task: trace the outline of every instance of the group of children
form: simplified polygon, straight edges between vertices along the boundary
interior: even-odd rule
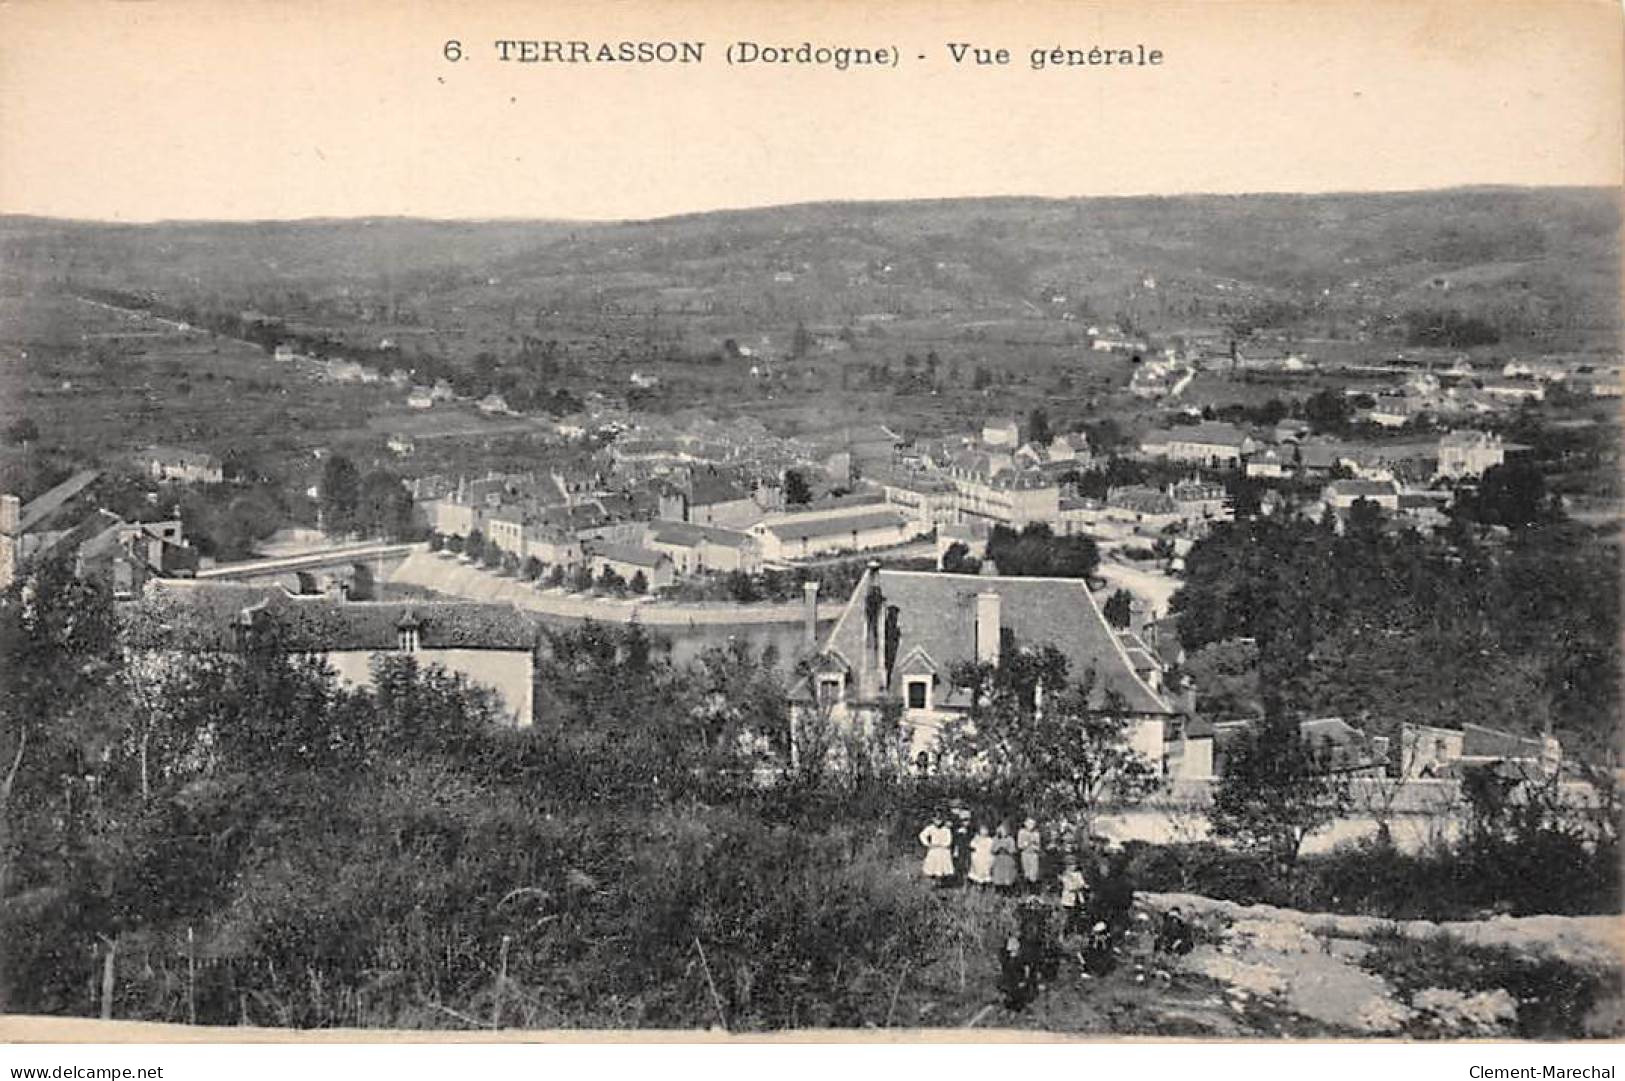
[[[918,839],[926,849],[922,871],[939,886],[967,882],[978,886],[1009,890],[1020,884],[1035,891],[1040,884],[1043,838],[1034,819],[1028,817],[1019,830],[1012,834],[1008,822],[1001,822],[991,834],[985,822],[970,834],[968,813],[960,813],[950,827],[948,816],[938,814],[922,831]]]
[[[1067,821],[1042,831],[1034,818],[1027,818],[1014,833],[1006,822],[991,830],[985,823],[972,832],[970,813],[959,809],[934,816],[918,837],[926,851],[921,872],[940,886],[961,884],[1027,894],[1016,907],[1021,929],[1007,938],[1000,956],[1001,983],[1008,1007],[1020,1010],[1057,971],[1061,944],[1047,914],[1055,910],[1041,898],[1047,870],[1057,884],[1061,920],[1060,933],[1078,957],[1084,978],[1105,976],[1116,967],[1120,941],[1130,928],[1134,893],[1127,853],[1118,845],[1095,838],[1084,841]],[[1155,953],[1182,954],[1193,948],[1190,928],[1177,908],[1165,913],[1152,945]]]
[[[990,830],[985,822],[972,831],[970,812],[958,808],[951,813],[935,815],[918,836],[921,845],[926,849],[921,872],[941,887],[965,883],[1006,892],[1041,893],[1047,870],[1058,885],[1059,903],[1065,914],[1068,933],[1078,931],[1086,911],[1097,906],[1100,879],[1113,877],[1109,860],[1097,866],[1082,857],[1075,829],[1064,820],[1046,833],[1031,816],[1013,833],[1007,821]],[[1086,866],[1096,873],[1086,873]]]

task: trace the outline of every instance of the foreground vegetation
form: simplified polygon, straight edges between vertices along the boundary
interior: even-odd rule
[[[981,670],[996,771],[976,782],[910,775],[890,736],[844,746],[839,769],[778,769],[764,786],[760,768],[782,758],[789,731],[778,665],[741,648],[714,651],[684,670],[662,662],[642,631],[589,627],[554,639],[542,663],[545,729],[499,728],[489,695],[400,657],[380,662],[372,688],[345,689],[318,663],[268,650],[161,664],[122,649],[110,600],[56,561],[0,600],[0,655],[10,676],[0,696],[6,763],[0,872],[0,981],[5,1010],[266,1025],[788,1027],[966,1023],[977,1019],[1098,1031],[1162,1033],[1149,991],[1129,981],[1059,988],[1028,1016],[1000,1012],[993,955],[1015,919],[1005,898],[931,888],[918,877],[914,837],[922,817],[952,797],[987,815],[1009,815],[1044,793],[1088,801],[1100,776],[1135,771],[1108,719],[1078,712],[1097,735],[1084,758],[1050,740],[1040,759],[1025,753],[1023,683]],[[1051,656],[1039,649],[1028,667],[1064,713],[1067,698]],[[1154,883],[1161,853],[1146,852],[1134,873]],[[1156,994],[1202,996],[1202,986],[1176,980]],[[1380,910],[1389,897],[1375,892],[1351,903]],[[1423,883],[1413,878],[1393,895],[1410,897]]]

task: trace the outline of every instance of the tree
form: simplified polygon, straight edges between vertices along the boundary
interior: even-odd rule
[[[1476,493],[1460,502],[1463,512],[1483,524],[1504,526],[1510,529],[1521,529],[1555,519],[1560,514],[1547,495],[1544,477],[1538,465],[1530,461],[1515,459],[1487,469],[1478,484]]]
[[[632,593],[636,595],[645,595],[648,591],[649,585],[648,580],[644,572],[641,569],[635,572],[629,583],[629,588]]]
[[[1025,527],[1019,534],[1005,526],[994,526],[987,545],[985,556],[996,564],[1001,575],[1049,577],[1086,578],[1092,576],[1098,568],[1098,548],[1091,538],[1084,536],[1055,537],[1047,523],[1035,522]]]
[[[427,539],[428,549],[432,552],[441,552],[446,546],[446,539],[445,535],[437,531],[431,533]]]
[[[1097,694],[1096,677],[1092,669],[1079,681],[1068,680],[1066,657],[1051,645],[1024,650],[1007,641],[997,666],[975,661],[954,666],[951,684],[968,692],[972,705],[964,716],[948,723],[943,733],[945,757],[951,768],[982,774],[996,791],[1044,815],[1071,815],[1090,823],[1105,803],[1137,803],[1155,790],[1159,782],[1155,765],[1130,745],[1131,724],[1114,693]]]
[[[1300,735],[1296,722],[1276,716],[1243,731],[1226,750],[1222,774],[1214,792],[1210,818],[1214,834],[1269,856],[1289,873],[1295,866],[1306,838],[1348,813],[1351,803],[1347,779],[1330,771],[1330,763],[1316,753]]]
[[[815,343],[814,337],[803,322],[798,322],[793,332],[790,352],[792,357],[799,358],[806,356],[812,349]]]
[[[980,571],[981,561],[970,554],[970,548],[963,542],[955,541],[944,551],[941,561],[941,569],[946,572],[960,574],[976,574]]]
[[[1304,418],[1320,430],[1335,431],[1346,426],[1352,414],[1352,405],[1346,396],[1339,391],[1332,389],[1325,389],[1315,393],[1304,402],[1303,408]]]
[[[524,562],[521,573],[522,578],[527,581],[536,581],[541,578],[544,571],[544,564],[534,555],[528,555]]]
[[[1030,411],[1027,421],[1028,440],[1041,445],[1046,445],[1052,441],[1053,436],[1046,410],[1041,407],[1036,407]]]
[[[27,445],[38,441],[40,433],[37,423],[31,418],[24,416],[16,419],[6,428],[6,439],[13,444]]]
[[[20,848],[38,848],[66,826],[58,802],[83,783],[84,771],[78,764],[95,761],[109,734],[111,719],[118,714],[103,700],[118,671],[116,642],[117,624],[110,592],[100,584],[79,579],[69,553],[45,556],[0,596],[0,712],[0,903],[9,898]]]
[[[738,570],[730,572],[726,578],[726,586],[729,596],[738,603],[752,603],[761,600],[761,594],[755,582],[750,575]]]
[[[485,560],[488,546],[485,535],[476,527],[468,534],[462,553],[473,563],[482,566]]]
[[[1132,620],[1133,597],[1125,589],[1117,589],[1107,600],[1103,608],[1103,613],[1108,623],[1116,629],[1123,630],[1128,628]]]
[[[1258,645],[1250,639],[1231,639],[1210,643],[1190,653],[1182,666],[1183,673],[1195,684],[1197,713],[1210,718],[1256,717],[1262,710],[1262,700],[1258,684]]]
[[[394,541],[405,539],[412,533],[413,500],[402,479],[390,471],[380,469],[368,473],[361,481],[352,527],[364,534]]]
[[[803,474],[798,470],[792,469],[786,471],[784,479],[785,500],[788,505],[801,505],[809,503],[812,497],[812,493]]]
[[[319,489],[321,514],[325,529],[331,533],[349,533],[357,528],[357,516],[361,492],[360,475],[352,462],[342,455],[334,454],[327,460]]]

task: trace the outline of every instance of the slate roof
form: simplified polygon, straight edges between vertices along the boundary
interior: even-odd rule
[[[1332,482],[1328,487],[1328,491],[1335,496],[1359,498],[1392,497],[1398,496],[1398,486],[1390,481],[1376,481],[1360,479],[1345,479]]]
[[[1194,444],[1222,446],[1233,449],[1240,449],[1248,439],[1248,435],[1232,424],[1220,422],[1204,422],[1197,425],[1154,430],[1146,435],[1142,443],[1152,445],[1163,445],[1175,442]]]
[[[35,529],[93,483],[100,474],[95,470],[84,470],[76,473],[24,505],[20,511],[18,533],[26,533]]]
[[[156,650],[222,651],[236,648],[236,629],[244,610],[258,609],[280,645],[289,652],[380,651],[395,650],[402,621],[417,621],[421,648],[527,650],[536,646],[539,626],[512,605],[471,602],[366,602],[295,596],[280,587],[235,583],[161,580],[153,582],[140,599],[120,608],[127,640],[133,647]]]
[[[663,561],[670,562],[670,557],[662,553],[638,546],[607,543],[593,545],[590,549],[590,555],[618,563],[642,567],[655,568]]]
[[[748,495],[727,479],[706,473],[697,473],[692,478],[689,495],[690,506],[708,506],[748,499]]]
[[[789,539],[816,538],[886,528],[894,528],[902,525],[909,520],[900,512],[888,509],[857,512],[837,517],[801,522],[768,523],[764,527],[781,540]]]
[[[976,594],[993,590],[1001,597],[1001,626],[1010,629],[1018,646],[1055,645],[1068,659],[1069,679],[1080,680],[1091,667],[1097,672],[1096,694],[1102,704],[1106,688],[1122,696],[1130,712],[1165,715],[1174,711],[1135,674],[1132,663],[1081,579],[980,576],[870,569],[860,581],[836,625],[825,642],[822,652],[836,651],[855,665],[862,654],[864,598],[871,583],[879,584],[887,606],[898,606],[900,637],[897,654],[900,660],[919,650],[944,674],[957,662],[975,659]],[[951,691],[945,681],[936,701],[946,706],[965,706],[962,692]]]
[[[736,531],[696,524],[660,521],[656,524],[651,535],[651,542],[686,547],[695,547],[704,542],[731,548],[743,548],[751,544],[753,539],[750,535]]]

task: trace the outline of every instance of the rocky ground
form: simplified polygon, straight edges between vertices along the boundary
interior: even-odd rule
[[[1344,1036],[1450,1038],[1625,1036],[1619,995],[1622,921],[1616,917],[1506,917],[1466,923],[1397,922],[1234,904],[1191,895],[1141,893],[1135,906],[1151,925],[1176,904],[1194,925],[1196,946],[1182,958],[1157,957],[1132,937],[1125,945],[1125,975],[1153,988],[1162,1013],[1161,1029],[1184,1028],[1179,1034],[1219,1036]],[[1389,975],[1388,957],[1421,958],[1440,952],[1477,957],[1480,967],[1463,975],[1462,966],[1436,965],[1434,972],[1445,986],[1416,986],[1428,978],[1425,964]],[[1508,966],[1510,986],[1449,986],[1496,979],[1494,971],[1484,971],[1485,959]],[[1568,1017],[1571,1031],[1551,1030],[1562,1011],[1541,998],[1563,998],[1561,1005],[1584,1015]]]

